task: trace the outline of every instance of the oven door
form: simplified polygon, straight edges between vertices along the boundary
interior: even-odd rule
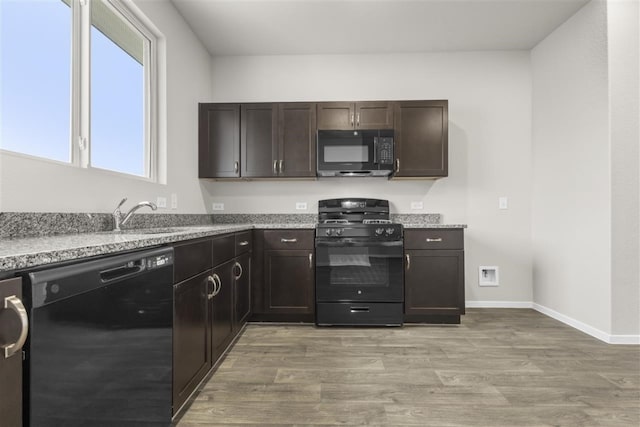
[[[403,276],[403,241],[372,241],[368,239],[345,238],[328,240],[316,239],[316,302],[346,302],[350,301],[385,302],[402,302],[404,297]]]

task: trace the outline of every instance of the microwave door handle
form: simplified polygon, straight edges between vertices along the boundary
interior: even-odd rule
[[[373,142],[373,164],[378,164],[378,137],[374,137]]]

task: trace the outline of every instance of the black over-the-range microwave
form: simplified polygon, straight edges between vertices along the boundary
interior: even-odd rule
[[[344,176],[389,176],[393,170],[394,148],[394,130],[318,130],[317,139],[317,175],[321,177]]]

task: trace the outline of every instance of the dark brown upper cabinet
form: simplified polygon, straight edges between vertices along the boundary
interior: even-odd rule
[[[395,123],[394,127],[396,160],[394,178],[448,177],[448,100],[436,100],[434,101],[402,101],[395,103]]]
[[[199,108],[199,178],[235,178],[240,177],[240,104],[226,104],[200,103]]]
[[[260,104],[242,104],[240,117],[241,129],[241,177],[268,177],[277,176],[277,151],[276,135],[277,127],[277,109],[275,104],[267,103]]]
[[[389,129],[393,128],[393,118],[394,112],[393,107],[393,103],[384,101],[368,101],[364,102],[325,102],[317,104],[318,118],[317,129],[328,130],[369,129]]]
[[[279,177],[316,177],[316,103],[279,103],[278,108],[278,154],[274,161],[278,159],[277,171]]]

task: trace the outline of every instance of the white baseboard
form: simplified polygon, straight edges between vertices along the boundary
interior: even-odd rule
[[[554,319],[559,321],[609,344],[636,345],[640,345],[640,335],[612,335],[549,308],[533,302],[521,301],[465,301],[466,308],[531,308]]]
[[[468,308],[533,308],[532,303],[524,301],[466,301],[464,305]]]
[[[640,344],[640,335],[612,335],[591,326],[582,322],[560,313],[554,310],[536,303],[533,303],[533,309],[583,332],[609,344]]]

